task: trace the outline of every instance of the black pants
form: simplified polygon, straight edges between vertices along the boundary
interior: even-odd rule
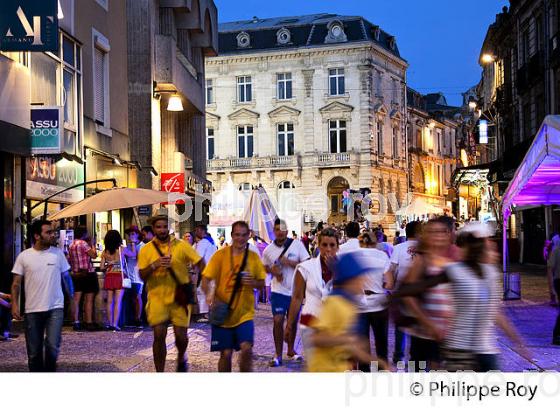
[[[384,311],[362,313],[360,315],[359,334],[367,338],[368,346],[370,345],[370,327],[373,331],[375,342],[376,354],[378,358],[387,361],[388,355],[388,320],[389,322],[388,310],[382,310]],[[370,364],[359,364],[359,370],[365,372],[371,372]]]
[[[553,333],[553,339],[560,342],[560,307],[557,318]],[[560,279],[554,279],[553,283],[557,298],[560,298]]]
[[[11,329],[11,324],[12,320],[11,311],[9,308],[0,307],[0,336],[2,336],[5,332],[10,333]]]
[[[433,340],[412,336],[411,335],[410,348],[410,361],[414,363],[414,370],[415,372],[432,370],[430,368],[430,362],[441,362],[439,343]]]

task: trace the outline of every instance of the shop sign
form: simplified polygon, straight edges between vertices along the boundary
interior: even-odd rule
[[[56,161],[56,157],[42,156],[38,156],[26,159],[26,183],[27,197],[35,199],[44,199],[65,189],[84,182],[84,176],[83,167],[77,163],[63,159]],[[84,198],[84,192],[83,188],[79,187],[66,192],[55,197],[53,201],[65,202],[69,203],[76,202]]]
[[[62,146],[61,148],[63,126],[62,107],[43,107],[37,108],[33,107],[31,110],[31,150],[32,154],[58,154],[62,152]]]
[[[199,194],[207,194],[211,192],[211,183],[204,179],[199,177],[195,174],[190,171],[186,171],[186,183],[185,187],[186,191],[185,192],[192,195]]]
[[[5,51],[26,51],[43,52],[47,51],[58,52],[59,35],[58,30],[58,0],[2,0],[0,3],[0,50]]]
[[[151,214],[151,206],[139,206],[138,209],[138,215],[141,216],[150,216]]]
[[[161,178],[161,190],[165,192],[172,193],[185,193],[185,177],[184,173],[162,173]]]

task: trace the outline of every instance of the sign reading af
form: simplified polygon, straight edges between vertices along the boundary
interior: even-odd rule
[[[0,0],[0,50],[5,51],[33,51],[42,52],[47,51],[56,52],[58,49],[58,15],[57,17],[58,5],[57,0]]]

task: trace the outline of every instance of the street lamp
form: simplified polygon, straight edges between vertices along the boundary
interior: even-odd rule
[[[493,55],[486,53],[482,55],[481,60],[483,64],[489,64],[494,62],[495,61],[495,57]]]
[[[476,109],[477,105],[477,104],[473,96],[470,96],[469,98],[468,105],[470,110],[473,111]]]
[[[173,94],[169,99],[167,110],[170,111],[180,112],[184,110],[180,96],[177,94]]]

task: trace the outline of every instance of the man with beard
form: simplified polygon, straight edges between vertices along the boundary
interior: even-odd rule
[[[50,222],[41,220],[35,222],[31,225],[30,234],[34,242],[33,247],[19,254],[12,270],[14,277],[12,288],[12,315],[17,320],[21,320],[22,316],[20,312],[20,293],[22,281],[25,276],[24,288],[25,292],[25,331],[29,371],[34,372],[56,372],[56,363],[60,349],[63,320],[64,296],[62,285],[64,277],[68,275],[70,267],[64,254],[56,245],[56,237]]]
[[[177,372],[186,372],[188,367],[185,355],[188,343],[187,331],[190,321],[191,307],[181,306],[175,302],[175,293],[178,281],[182,284],[190,283],[189,265],[197,265],[201,272],[205,267],[204,262],[194,249],[186,241],[177,240],[170,235],[167,215],[159,215],[150,218],[149,222],[152,226],[155,237],[152,241],[141,248],[138,255],[138,266],[141,278],[146,285],[147,297],[146,313],[148,322],[154,332],[153,350],[155,367],[157,372],[163,372],[167,353],[165,340],[167,335],[167,325],[170,321],[174,327],[175,341],[178,352],[177,361]]]

